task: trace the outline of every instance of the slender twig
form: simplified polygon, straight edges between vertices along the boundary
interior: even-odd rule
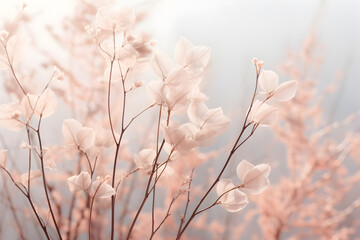
[[[96,197],[96,195],[98,191],[101,186],[105,181],[104,179],[97,187],[94,193],[94,194],[91,199],[90,210],[89,216],[88,233],[89,240],[91,240],[91,228],[92,216],[92,212],[94,204]]]
[[[28,151],[28,172],[27,187],[27,191],[30,196],[31,177],[30,179],[31,167],[31,162],[32,160],[31,155],[32,157],[31,150],[31,142],[30,131],[28,127],[26,127],[28,142],[28,143],[30,147],[30,149]]]
[[[151,227],[152,231],[151,236],[155,235],[154,234],[155,218],[155,202],[156,192],[155,183],[153,188],[152,195],[152,206],[151,210],[152,216]],[[158,121],[157,127],[156,140],[156,154],[159,155],[159,140],[160,130],[160,126],[162,111],[162,105],[160,105]],[[157,180],[158,168],[156,168],[155,177]],[[154,162],[153,164],[155,164]]]
[[[47,239],[50,240],[50,238],[46,228],[45,224],[41,218],[40,217],[34,205],[30,196],[26,191],[21,188],[19,184],[15,181],[10,172],[5,168],[1,167],[0,169],[2,169],[7,173],[11,180],[14,184],[27,199],[35,215],[37,220],[38,220],[39,224],[41,227]]]
[[[59,239],[63,240],[56,220],[55,217],[50,200],[47,188],[47,184],[46,180],[44,163],[43,152],[42,141],[40,132],[41,118],[42,120],[41,115],[38,123],[38,127],[36,133],[38,138],[40,154],[40,158],[42,177],[43,185],[46,198],[50,213],[56,229]]]
[[[226,194],[232,191],[237,189],[244,188],[245,186],[243,183],[242,185],[236,186],[226,191],[219,196],[214,202],[214,203],[207,207],[203,209],[196,212],[196,216],[197,215],[205,211],[210,209],[216,205],[219,204],[219,200]]]
[[[168,207],[167,212],[165,216],[159,224],[157,228],[153,231],[149,239],[152,240],[157,231],[158,231],[165,222],[167,218],[171,215],[170,212],[172,206],[176,200],[181,194],[182,193],[178,193],[175,197],[174,196]]]
[[[1,41],[2,44],[5,50],[5,52],[9,65],[10,69],[15,80],[17,84],[20,88],[23,94],[26,96],[27,94],[20,82],[17,76],[16,75],[15,71],[13,67],[12,62],[9,56],[6,44],[5,43]]]
[[[228,165],[234,154],[239,147],[248,140],[253,133],[253,131],[251,132],[247,138],[238,145],[238,144],[242,137],[245,131],[250,124],[248,124],[248,121],[249,115],[252,109],[256,94],[258,85],[258,80],[260,73],[260,69],[258,69],[256,65],[255,63],[256,73],[256,80],[255,87],[252,98],[250,106],[243,123],[243,125],[239,135],[234,144],[227,158],[223,167],[215,180],[196,206],[188,220],[182,229],[178,234],[176,239],[180,239],[182,235],[196,215],[197,212],[200,207],[212,190],[216,185],[219,181],[221,177]]]
[[[157,154],[154,161],[155,163],[153,166],[153,168],[149,177],[149,178],[144,196],[144,197],[132,222],[127,235],[126,240],[129,240],[133,229],[140,214],[151,192],[152,188],[150,190],[150,187],[155,170],[155,168],[157,161],[159,157],[159,154]],[[159,149],[159,153],[160,153],[165,142],[165,140],[163,140],[161,144]]]
[[[24,235],[24,233],[21,227],[21,225],[18,216],[17,216],[15,207],[13,202],[11,198],[11,197],[7,184],[7,182],[3,181],[3,187],[7,202],[8,202],[9,206],[15,222],[17,228],[21,239],[24,240],[26,239]]]
[[[194,170],[193,168],[192,171],[189,182],[187,194],[187,199],[186,204],[184,210],[183,216],[181,216],[181,221],[178,229],[177,236],[180,232],[182,227],[184,222],[185,222],[187,212],[190,201],[190,192],[191,186]]]

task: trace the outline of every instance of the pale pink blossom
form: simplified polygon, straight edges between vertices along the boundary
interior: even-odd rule
[[[156,103],[165,105],[167,107],[171,110],[173,111],[177,111],[183,109],[190,101],[189,95],[191,92],[188,85],[185,84],[176,86],[170,86],[163,82],[159,81],[152,81],[147,85],[147,89],[150,96]]]
[[[91,184],[91,178],[89,173],[87,172],[82,172],[78,175],[76,175],[68,178],[67,181],[68,189],[73,193],[75,193],[81,191],[87,191]]]
[[[272,97],[271,98],[276,100],[280,102],[288,101],[290,100],[295,96],[297,88],[298,83],[294,80],[288,81],[279,85],[279,79],[278,75],[274,72],[270,70],[265,70],[260,74],[259,79],[259,84],[262,90],[264,91],[268,98]]]
[[[198,130],[194,124],[188,123],[180,125],[174,122],[171,122],[165,129],[165,141],[169,144],[174,148],[180,152],[186,152],[195,148],[197,145],[195,138]]]
[[[135,154],[134,159],[135,165],[136,163],[137,168],[142,169],[146,172],[151,172],[152,168],[156,155],[156,153],[154,149],[143,149],[137,154]]]
[[[12,103],[0,105],[0,126],[2,126],[7,129],[16,131],[22,129],[25,125],[24,123],[20,121],[20,115],[21,117],[22,113],[20,110],[20,104],[17,102],[12,102]]]
[[[106,147],[106,148],[110,147],[114,144],[114,140],[111,131],[103,128],[99,128],[95,131],[94,144],[95,146],[100,147]],[[115,133],[115,135],[118,139],[118,133]]]
[[[116,194],[116,192],[114,188],[112,188],[112,186],[107,183],[105,179],[100,178],[96,180],[95,180],[91,185],[90,195],[94,198],[109,198],[114,195]]]
[[[266,125],[270,125],[277,119],[278,115],[278,109],[264,102],[259,102],[261,101],[256,100],[253,105],[251,110],[249,114],[249,121],[257,124]]]
[[[123,7],[113,10],[108,7],[103,7],[99,9],[96,15],[96,25],[101,28],[105,30],[112,30],[114,29],[123,31],[124,30],[128,30],[133,24],[136,17],[133,11],[130,7],[123,6]]]
[[[93,129],[87,127],[83,127],[82,124],[77,121],[73,119],[65,119],[62,127],[62,131],[65,141],[65,143],[69,146],[73,146],[80,149],[81,150],[85,150],[94,144],[94,133]]]
[[[203,46],[193,46],[193,45],[189,40],[185,38],[181,38],[178,42],[175,49],[175,59],[178,64],[182,66],[188,67],[196,69],[200,68],[204,68],[208,63],[210,58],[210,48]]]
[[[162,52],[158,51],[153,56],[151,61],[153,70],[157,75],[159,77],[162,79],[166,79],[166,78],[171,70],[172,70],[174,64],[172,60],[169,56]]]
[[[27,96],[24,96],[21,102],[21,108],[27,122],[33,115],[34,115],[39,118],[45,118],[53,114],[55,111],[57,107],[57,101],[56,96],[53,91],[48,88],[42,92],[40,96],[33,95],[31,94],[27,94]]]
[[[9,38],[3,41],[6,45],[6,52],[1,43],[0,48],[0,69],[8,69],[10,64],[14,65],[16,62],[20,60],[24,51],[24,46],[23,48],[24,43],[23,39],[16,35],[14,35]]]
[[[236,169],[238,178],[241,180],[245,190],[248,192],[252,194],[258,194],[265,190],[265,188],[269,185],[269,181],[268,177],[271,169],[269,165],[268,164],[264,164],[254,165],[245,160],[242,160]]]
[[[216,191],[218,195],[220,198],[218,202],[228,211],[231,212],[237,212],[245,208],[248,203],[247,197],[246,194],[237,189],[234,185],[230,179],[221,179],[218,183],[216,187]]]

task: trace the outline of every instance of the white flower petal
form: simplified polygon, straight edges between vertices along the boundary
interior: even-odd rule
[[[85,172],[81,172],[79,175],[75,175],[73,176],[68,178],[67,181],[68,189],[73,193],[75,193],[84,190],[82,191],[87,191],[91,184],[91,178],[89,173]]]
[[[91,187],[92,188],[91,193],[92,196],[96,198],[109,198],[114,195],[116,194],[116,192],[114,188],[103,180],[101,179],[94,181]]]
[[[94,142],[94,133],[93,129],[85,127],[83,127],[77,132],[76,139],[76,144],[81,150],[85,150],[92,146]]]
[[[107,7],[103,7],[99,9],[96,15],[96,25],[101,28],[105,30],[113,30],[113,29],[115,25],[111,18],[111,9]]]
[[[234,190],[231,192],[227,194],[232,195],[231,197],[232,199],[231,201],[227,201],[220,204],[229,212],[237,212],[245,208],[248,203],[247,196],[246,194],[238,190]]]
[[[297,90],[298,83],[296,80],[292,80],[284,83],[277,87],[274,92],[272,98],[280,102],[288,101],[292,99],[295,95]]]
[[[21,114],[20,108],[20,104],[17,102],[12,102],[12,103],[0,105],[0,125],[7,129],[16,131],[21,129],[25,126],[21,121],[20,123],[19,118]]]
[[[255,166],[246,160],[242,160],[237,167],[236,171],[237,173],[238,178],[239,178],[243,183],[246,176],[251,169],[255,167]]]
[[[253,105],[253,106],[249,115],[249,120],[262,125],[269,125],[273,123],[277,118],[278,113],[278,109],[267,104],[256,100]]]
[[[246,194],[236,189],[232,189],[235,187],[231,180],[229,179],[221,179],[218,183],[216,187],[216,190],[219,197],[221,196],[222,197],[218,200],[222,203],[221,204],[227,211],[232,212],[236,212],[241,210],[246,206],[248,202]]]
[[[183,37],[178,41],[178,42],[175,49],[175,61],[182,66],[185,66],[187,63],[187,59],[186,59],[188,52],[190,52],[193,47],[193,44],[187,39]]]
[[[188,57],[187,65],[192,68],[198,69],[199,68],[204,68],[208,63],[210,59],[210,48],[208,47],[201,46],[197,46],[192,49],[187,57]]]
[[[261,164],[256,166],[250,170],[248,172],[244,178],[243,184],[245,185],[245,189],[251,193],[254,194],[258,194],[262,192],[269,184],[269,182],[268,177],[271,169],[269,165],[267,164]]]
[[[189,119],[195,124],[199,126],[201,125],[201,124],[204,120],[205,116],[209,110],[206,105],[202,102],[192,102],[189,106],[187,112]]]
[[[78,175],[76,183],[79,188],[83,190],[86,190],[91,184],[91,177],[89,173],[87,172],[82,172]]]
[[[279,79],[278,75],[274,72],[270,70],[265,70],[260,74],[259,79],[259,84],[262,89],[267,93],[270,93],[275,90],[278,85]]]
[[[164,90],[165,84],[161,81],[152,81],[147,85],[147,89],[148,93],[153,100],[157,103],[164,103]]]
[[[162,52],[156,52],[153,56],[151,61],[154,72],[161,78],[166,78],[171,70],[173,66],[173,63],[169,56]]]
[[[81,123],[74,119],[65,119],[62,126],[62,131],[65,141],[65,143],[69,144],[73,144],[76,143],[77,135],[78,132],[82,127]]]
[[[134,156],[134,161],[138,169],[144,169],[146,172],[152,169],[153,162],[156,156],[156,153],[154,149],[144,149]]]
[[[93,129],[85,127],[84,127],[77,121],[73,119],[65,119],[62,127],[62,131],[65,139],[65,143],[71,146],[72,145],[76,147],[78,147],[82,150],[85,150],[94,144],[94,133]]]

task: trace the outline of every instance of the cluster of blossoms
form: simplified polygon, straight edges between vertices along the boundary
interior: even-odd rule
[[[65,119],[62,125],[63,144],[61,150],[67,159],[77,159],[78,170],[65,174],[68,189],[75,197],[79,196],[78,192],[84,191],[91,202],[89,208],[89,240],[93,236],[91,231],[93,210],[95,199],[111,199],[110,239],[114,239],[115,231],[115,208],[120,205],[119,200],[122,196],[118,192],[120,184],[127,177],[138,172],[143,172],[147,181],[144,196],[132,220],[128,225],[126,239],[130,239],[133,230],[144,206],[152,193],[152,226],[151,239],[167,219],[174,202],[180,194],[187,195],[187,201],[183,216],[180,220],[176,238],[180,238],[194,218],[202,212],[218,204],[222,205],[230,212],[235,212],[244,208],[248,202],[246,194],[259,194],[268,186],[270,169],[268,164],[254,165],[244,160],[237,166],[237,174],[242,183],[234,185],[231,179],[221,179],[222,175],[236,151],[255,131],[259,125],[270,125],[276,119],[279,107],[274,106],[279,102],[290,101],[295,95],[298,83],[294,80],[279,85],[279,78],[274,72],[266,70],[262,71],[263,62],[254,59],[256,70],[256,84],[254,94],[242,128],[234,145],[217,178],[195,207],[192,213],[189,213],[190,191],[193,169],[187,169],[181,173],[183,182],[178,188],[178,195],[172,198],[168,212],[157,228],[154,227],[156,193],[155,189],[160,187],[158,182],[166,177],[174,176],[178,171],[176,164],[190,156],[198,154],[198,148],[211,146],[219,135],[223,134],[230,126],[230,120],[223,112],[221,108],[209,108],[206,104],[207,96],[201,92],[199,86],[204,77],[204,71],[210,59],[210,48],[203,46],[195,46],[185,38],[181,38],[175,47],[174,60],[162,52],[151,53],[155,43],[132,33],[137,18],[133,10],[126,7],[115,10],[106,7],[98,9],[94,26],[90,25],[85,28],[98,47],[101,54],[102,72],[91,90],[93,105],[87,105],[88,112],[83,115],[91,120],[83,123],[73,118]],[[5,170],[15,184],[32,204],[30,189],[32,179],[41,177],[49,211],[59,238],[62,239],[62,230],[55,215],[49,195],[46,173],[48,168],[52,170],[56,169],[49,153],[49,149],[43,145],[40,131],[41,121],[55,113],[58,104],[57,95],[62,97],[64,102],[71,103],[71,99],[86,101],[82,95],[69,96],[66,90],[82,84],[78,83],[72,85],[60,68],[55,67],[49,82],[38,94],[30,94],[15,74],[14,65],[17,50],[14,36],[7,40],[7,34],[1,33],[1,40],[3,47],[1,62],[10,69],[21,94],[19,100],[0,106],[0,125],[11,130],[20,130],[25,128],[28,136],[28,142],[20,145],[29,151],[29,170],[22,175],[20,180],[13,178],[11,172],[6,168],[7,150],[0,150],[0,167]],[[158,117],[154,124],[157,139],[142,146],[137,153],[131,154],[131,165],[120,178],[119,173],[123,166],[116,165],[123,151],[124,135],[135,119],[139,118],[145,111],[158,108]],[[148,65],[157,79],[146,84],[146,90],[152,103],[133,118],[126,117],[127,98],[130,92],[135,93],[145,85],[144,81],[138,81],[138,74]],[[207,208],[199,210],[204,201],[215,186],[219,197],[215,203]],[[35,208],[32,208],[45,235],[50,239],[46,227]],[[40,170],[31,165],[33,152],[40,160]],[[175,116],[186,112],[186,122],[180,122]],[[96,94],[103,97],[104,102],[95,102]],[[252,126],[251,133],[245,138],[245,130]],[[37,135],[37,141],[32,141],[31,134]],[[84,209],[79,215],[85,218]],[[263,91],[257,92],[258,84]],[[112,175],[108,175],[110,165]],[[68,229],[71,230],[71,218]]]
[[[270,70],[266,70],[260,71],[263,65],[263,61],[259,61],[256,59],[253,60],[257,70],[258,82],[262,91],[253,96],[253,103],[248,112],[248,125],[254,124],[252,132],[260,125],[266,126],[273,124],[277,117],[279,109],[266,102],[273,102],[274,105],[277,102],[285,102],[290,100],[295,96],[298,84],[296,80],[291,80],[279,85],[279,78],[277,74]],[[242,210],[247,205],[248,201],[246,193],[253,194],[260,194],[269,185],[269,181],[268,177],[271,169],[268,164],[260,164],[255,166],[244,159],[237,167],[237,175],[242,183],[235,186],[231,180],[232,179],[221,179],[218,184],[216,189],[219,196],[217,203],[222,205],[227,210],[230,212],[236,212]],[[238,189],[242,189],[245,191],[243,192]]]
[[[81,172],[79,175],[68,178],[68,187],[71,192],[76,193],[80,191],[84,191],[93,198],[107,198],[112,196],[115,194],[115,190],[106,182],[110,179],[110,176],[106,176],[105,178],[98,177],[94,182],[92,182],[90,174],[86,172]]]

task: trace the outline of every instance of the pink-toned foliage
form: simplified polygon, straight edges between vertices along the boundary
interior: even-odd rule
[[[360,201],[356,198],[349,204],[344,201],[344,195],[351,193],[360,176],[357,172],[348,172],[344,163],[351,156],[356,159],[360,143],[355,133],[344,134],[342,140],[332,132],[356,120],[355,114],[342,122],[328,123],[324,122],[314,86],[316,81],[305,75],[295,62],[283,68],[293,80],[283,82],[274,71],[264,69],[264,62],[254,58],[253,90],[248,97],[249,106],[242,114],[241,122],[231,123],[239,126],[225,147],[206,151],[201,147],[212,147],[217,138],[229,129],[231,120],[220,107],[210,108],[206,102],[209,98],[201,91],[200,82],[206,81],[205,72],[211,57],[211,48],[194,44],[182,37],[174,47],[173,57],[163,53],[151,38],[137,29],[146,14],[126,6],[118,7],[103,6],[102,2],[78,1],[76,11],[64,20],[61,31],[49,26],[47,30],[56,46],[54,52],[38,46],[34,49],[41,59],[41,64],[25,67],[22,55],[27,44],[20,36],[20,27],[32,19],[24,14],[0,32],[0,65],[3,75],[4,89],[10,100],[0,105],[0,130],[18,137],[20,141],[14,144],[10,137],[1,137],[0,173],[3,184],[0,193],[1,210],[9,214],[7,222],[0,222],[0,226],[11,230],[1,232],[22,239],[207,239],[239,239],[251,219],[257,219],[262,232],[259,238],[278,239],[286,234],[296,239],[311,237],[346,239],[356,233],[356,223],[347,220]],[[270,182],[272,169],[277,167],[273,160],[254,165],[252,159],[242,160],[236,155],[262,126],[275,132],[275,138],[284,144],[287,152],[286,160],[277,161],[282,166],[287,162],[288,173],[284,173],[279,181]],[[305,49],[300,59],[307,67],[315,64],[309,49]],[[208,167],[213,160],[220,163],[218,170]],[[71,58],[71,64],[63,59],[62,54]],[[249,203],[256,205],[255,209],[246,209]],[[242,216],[241,221],[233,220],[234,216]],[[236,177],[230,178],[225,176],[229,172]],[[37,76],[48,76],[40,81]],[[220,212],[221,218],[213,217]]]

